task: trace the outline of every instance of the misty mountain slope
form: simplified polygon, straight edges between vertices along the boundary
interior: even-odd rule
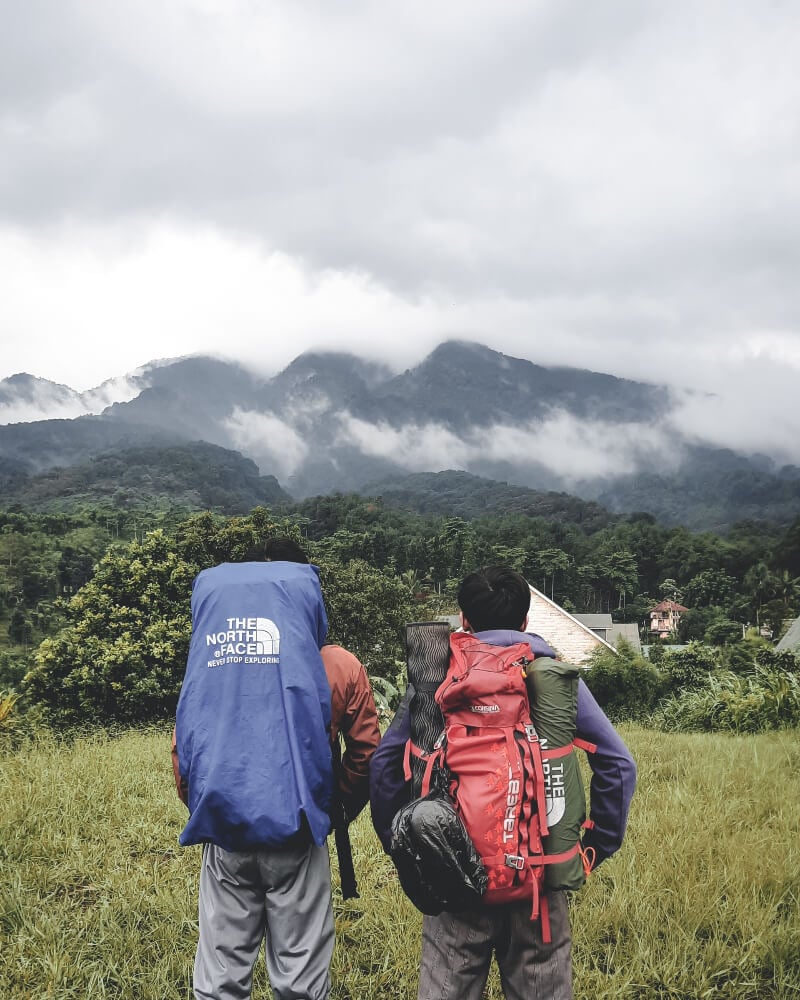
[[[20,459],[0,456],[0,495],[15,490],[30,478],[32,468],[30,463]]]
[[[92,456],[108,451],[142,445],[162,445],[183,440],[183,435],[170,429],[168,423],[161,427],[134,425],[104,416],[82,416],[72,419],[56,419],[0,426],[0,456],[24,462],[32,471],[41,471],[52,467],[67,466],[88,461]]]
[[[543,417],[552,409],[564,409],[577,418],[610,421],[650,421],[662,416],[670,406],[670,392],[665,387],[640,383],[575,368],[546,368],[525,360],[513,358],[477,344],[449,341],[439,346],[419,365],[390,380],[382,389],[382,405],[396,419],[423,412],[429,420],[437,420],[456,430],[466,426],[524,422]]]
[[[392,373],[387,368],[346,354],[312,352],[298,357],[285,369],[263,383],[249,403],[237,403],[222,424],[229,444],[254,458],[261,468],[279,475],[293,494],[305,495],[350,487],[364,476],[364,458],[357,443],[351,441],[345,425],[351,413],[362,414],[369,405],[372,395]],[[376,459],[372,464],[380,472],[397,466]]]
[[[261,476],[255,463],[235,452],[204,442],[196,442],[165,447],[135,447],[97,456],[88,463],[51,469],[37,475],[20,477],[14,482],[4,484],[0,465],[0,504],[18,503],[32,510],[62,508],[80,503],[92,504],[111,500],[117,504],[131,505],[158,500],[198,509],[209,509],[229,514],[242,514],[259,505],[270,506],[292,502],[273,476]]]
[[[67,386],[23,372],[9,376],[0,381],[0,408],[18,403],[24,403],[47,406],[55,408],[74,402],[80,395]]]
[[[149,384],[139,372],[118,378],[113,378],[85,392],[77,392],[70,387],[25,373],[19,373],[0,380],[0,425],[51,419],[71,419],[91,414],[99,414],[114,402],[133,398]]]
[[[239,365],[201,357],[192,357],[146,369],[147,386],[133,400],[116,403],[104,411],[103,417],[138,426],[169,427],[174,434],[191,439],[199,438],[224,446],[230,443],[230,437],[224,427],[224,421],[236,406],[252,406],[261,385],[259,378]]]
[[[303,436],[293,441],[295,460],[286,465],[283,478],[293,495],[304,496],[335,490],[351,490],[353,485],[389,475],[457,468],[485,477],[503,479],[538,489],[563,489],[569,477],[576,478],[586,468],[579,455],[560,446],[555,437],[585,440],[584,427],[590,424],[600,436],[605,426],[615,426],[618,447],[634,426],[645,426],[648,434],[671,400],[668,389],[590,372],[546,369],[478,345],[452,341],[439,346],[418,365],[397,376],[370,382],[351,371],[353,361],[339,355],[335,369],[326,355],[304,356],[292,364],[303,376],[281,411],[285,437]],[[234,444],[264,464],[283,459],[267,446],[251,444],[240,436]],[[640,449],[643,461],[651,451],[644,443]],[[302,416],[297,416],[298,401],[306,401]],[[592,458],[596,465],[600,449],[593,447]]]
[[[52,467],[87,463],[93,456],[136,447],[159,447],[200,440],[241,453],[298,498],[337,491],[351,492],[366,484],[455,469],[471,475],[535,490],[574,494],[617,511],[648,510],[669,522],[716,528],[746,517],[785,520],[800,512],[796,473],[762,457],[741,455],[698,443],[698,423],[680,415],[687,398],[664,387],[579,369],[547,368],[471,343],[450,340],[400,375],[350,354],[309,351],[273,375],[259,375],[238,364],[200,357],[153,363],[80,396],[83,408],[115,395],[117,399],[97,415],[0,425],[0,459],[23,464],[6,468],[11,479]],[[17,376],[0,383],[7,414],[26,406],[67,405],[70,390],[27,376]]]
[[[277,412],[300,407],[311,410],[322,409],[333,413],[345,410],[364,412],[363,408],[375,391],[382,394],[384,385],[392,376],[390,369],[380,364],[369,362],[347,353],[329,352],[309,352],[296,358],[282,371],[265,383],[258,395],[259,402]]]
[[[614,512],[647,511],[667,525],[682,524],[692,528],[707,530],[723,530],[739,520],[767,520],[786,525],[800,512],[800,469],[795,466],[780,467],[766,456],[746,457],[725,449],[691,446],[678,469],[661,473],[646,471],[609,481],[583,482],[577,488],[580,495],[593,498]]]

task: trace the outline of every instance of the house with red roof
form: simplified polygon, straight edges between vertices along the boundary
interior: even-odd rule
[[[664,599],[650,611],[650,625],[649,630],[651,634],[655,634],[662,638],[667,638],[677,630],[681,615],[689,610],[689,609],[672,600]]]

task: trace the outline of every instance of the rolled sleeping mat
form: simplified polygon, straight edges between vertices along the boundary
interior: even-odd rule
[[[538,657],[526,668],[531,717],[542,747],[549,834],[543,838],[544,854],[553,855],[568,851],[579,842],[586,813],[585,791],[576,752],[572,744],[576,734],[577,696],[580,667],[547,657]],[[581,854],[576,853],[565,861],[544,865],[544,887],[548,890],[581,888],[586,878]],[[548,758],[548,751],[561,751]]]
[[[427,755],[431,753],[444,729],[444,720],[440,709],[433,696],[446,677],[450,656],[450,625],[446,622],[435,621],[407,624],[405,636],[408,682],[415,689],[409,708],[412,751],[409,758],[411,773],[411,800],[420,797]]]

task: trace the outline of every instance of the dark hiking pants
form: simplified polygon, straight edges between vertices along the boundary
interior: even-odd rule
[[[458,913],[446,913],[424,917],[422,954],[418,1000],[481,1000],[489,971],[492,954],[496,957],[506,1000],[572,1000],[571,937],[566,893],[548,893],[552,942],[542,943],[540,921],[530,921],[530,904],[512,904],[486,907]]]

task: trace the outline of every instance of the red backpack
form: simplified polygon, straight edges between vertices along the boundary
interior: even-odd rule
[[[492,905],[530,899],[532,920],[541,916],[543,941],[550,941],[549,916],[543,891],[544,865],[561,862],[579,852],[579,844],[563,854],[544,855],[542,837],[548,833],[542,748],[531,720],[524,671],[533,658],[527,642],[504,647],[487,644],[468,633],[452,634],[449,674],[434,695],[444,717],[445,729],[438,751],[429,757],[422,792],[427,795],[434,766],[444,764],[449,778],[449,792],[488,873],[488,886],[482,902]]]

